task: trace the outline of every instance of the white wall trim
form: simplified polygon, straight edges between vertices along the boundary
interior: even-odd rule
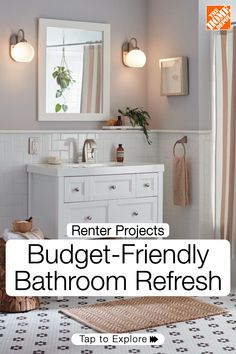
[[[118,130],[0,130],[0,134],[43,134],[64,133],[69,133],[67,134],[74,133],[81,134],[85,133],[110,134],[117,134],[138,133],[142,133],[142,130],[132,130],[130,129],[126,130],[122,130],[116,129]],[[178,134],[210,134],[213,132],[210,130],[162,130],[154,129],[149,131],[151,132],[149,133]]]
[[[151,130],[149,131],[158,133],[175,134],[179,134],[177,133],[186,134],[210,134],[213,132],[210,130]]]

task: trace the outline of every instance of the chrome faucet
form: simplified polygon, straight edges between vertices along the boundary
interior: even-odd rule
[[[82,162],[95,162],[95,156],[96,144],[95,140],[91,139],[86,139],[83,146],[82,158]]]

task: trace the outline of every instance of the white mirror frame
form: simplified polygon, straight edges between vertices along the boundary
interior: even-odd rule
[[[110,114],[110,24],[95,23],[74,21],[47,19],[39,19],[38,49],[38,120],[41,121],[104,121],[108,119]],[[46,37],[47,27],[54,27],[75,28],[93,31],[99,31],[103,33],[103,109],[103,113],[46,113]]]

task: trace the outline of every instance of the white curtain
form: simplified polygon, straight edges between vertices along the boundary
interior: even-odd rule
[[[231,242],[232,250],[232,255],[235,259],[236,251],[236,175],[235,171],[236,165],[235,161],[236,153],[236,62],[236,27],[229,31],[222,31],[215,34],[214,42],[215,60],[214,70],[215,74],[214,82],[215,120],[214,124],[215,130],[215,233],[217,238],[227,239]]]
[[[82,81],[81,104],[81,113],[98,113],[102,112],[102,76],[103,78],[102,71],[102,45],[97,44],[93,45],[84,46],[83,65],[83,77]]]

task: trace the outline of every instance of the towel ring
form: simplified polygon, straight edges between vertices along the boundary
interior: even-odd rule
[[[177,144],[181,144],[183,148],[183,157],[186,157],[186,151],[185,147],[183,143],[177,141],[174,145],[173,149],[173,153],[174,157],[176,157],[175,150]]]

